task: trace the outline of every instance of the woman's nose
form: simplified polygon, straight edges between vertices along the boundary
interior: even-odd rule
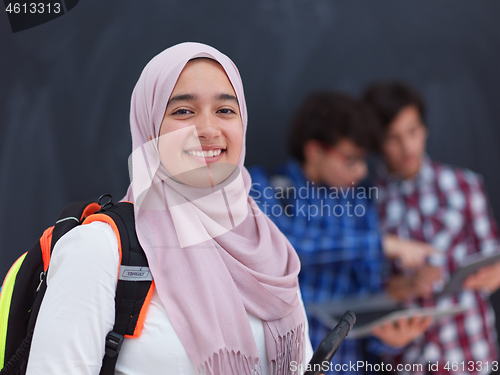
[[[198,120],[195,125],[197,134],[199,138],[202,138],[208,141],[219,136],[220,136],[221,132],[217,120],[214,115],[208,114],[204,114],[199,116]]]

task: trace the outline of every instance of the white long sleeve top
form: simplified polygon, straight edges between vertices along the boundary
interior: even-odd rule
[[[28,363],[27,375],[63,374],[68,375],[99,375],[105,348],[104,338],[114,325],[115,308],[114,304],[119,258],[117,239],[110,225],[102,222],[94,222],[76,228],[61,238],[54,248],[50,267],[47,276],[47,290],[37,320]],[[172,325],[165,309],[155,291],[147,312],[142,333],[138,338],[125,338],[117,362],[115,374],[124,375],[197,374],[196,370]],[[268,361],[262,321],[248,312],[248,317],[257,346],[264,375],[269,375]],[[306,345],[305,356],[308,361],[312,356],[312,349],[306,328]]]

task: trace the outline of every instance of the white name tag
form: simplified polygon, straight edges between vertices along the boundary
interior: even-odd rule
[[[120,271],[119,280],[132,281],[152,281],[153,279],[149,267],[132,266],[128,266],[120,265]]]

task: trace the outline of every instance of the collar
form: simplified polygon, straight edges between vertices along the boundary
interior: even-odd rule
[[[417,188],[420,188],[425,185],[432,182],[434,180],[435,176],[434,170],[432,166],[432,162],[428,154],[424,154],[420,168],[417,174],[413,178],[404,179],[394,173],[390,173],[382,159],[378,163],[376,169],[377,180],[386,185],[398,186],[402,191],[410,192]]]
[[[292,159],[286,162],[282,169],[281,168],[277,171],[279,175],[280,174],[286,175],[288,177],[292,180],[294,186],[299,187],[306,186],[310,185],[301,165],[297,160]]]

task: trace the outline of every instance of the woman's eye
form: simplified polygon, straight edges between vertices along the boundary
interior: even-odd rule
[[[233,114],[236,112],[231,109],[227,108],[223,108],[218,111],[218,113],[225,114]]]
[[[172,113],[175,115],[177,114],[182,115],[191,113],[191,111],[187,109],[180,109]]]

